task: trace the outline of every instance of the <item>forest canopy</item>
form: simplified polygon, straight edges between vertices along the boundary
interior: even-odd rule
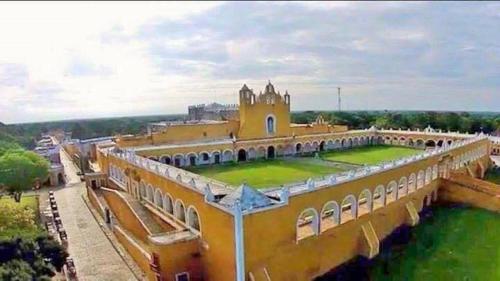
[[[379,128],[423,129],[428,126],[439,129],[474,133],[479,132],[494,134],[500,134],[500,114],[483,112],[437,112],[431,111],[427,112],[405,111],[345,111],[341,112],[331,111],[303,111],[291,113],[291,121],[295,123],[309,123],[314,122],[320,113],[325,120],[333,124],[347,125],[352,129],[365,129],[373,125]],[[80,120],[56,121],[52,122],[0,125],[0,140],[14,141],[29,149],[33,148],[36,140],[43,134],[55,129],[60,129],[72,133],[72,138],[83,139],[124,134],[138,134],[147,132],[147,124],[152,122],[182,120],[186,119],[187,115],[159,115],[153,116],[111,118]]]

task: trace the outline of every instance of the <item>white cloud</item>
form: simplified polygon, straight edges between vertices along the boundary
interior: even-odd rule
[[[459,89],[466,99],[465,91],[474,92],[474,88],[464,89],[464,84],[475,86],[485,93],[497,94],[500,87],[498,79],[498,33],[493,32],[499,16],[486,6],[465,4],[320,2],[310,3],[134,2],[76,2],[72,3],[44,2],[2,2],[0,8],[0,121],[8,123],[57,119],[185,112],[187,104],[213,101],[236,102],[236,93],[243,82],[260,91],[267,79],[273,80],[279,90],[288,89],[296,103],[293,109],[300,109],[329,106],[320,99],[308,100],[309,96],[324,96],[328,101],[332,89],[339,85],[363,98],[350,103],[356,109],[365,104],[367,108],[424,108],[426,103],[417,97],[419,92],[442,90],[443,99],[448,99]],[[474,109],[494,109],[499,107],[493,102],[486,104],[473,100],[465,102]],[[402,102],[415,99],[411,106]],[[349,97],[345,103],[349,109]]]

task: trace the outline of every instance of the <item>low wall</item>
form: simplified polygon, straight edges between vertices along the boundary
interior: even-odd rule
[[[410,224],[411,216],[406,207],[408,203],[412,203],[417,213],[422,209],[424,198],[430,195],[439,188],[440,180],[435,180],[426,186],[402,198],[372,212],[361,216],[356,219],[329,229],[316,236],[312,236],[296,242],[295,232],[291,233],[274,245],[268,246],[269,235],[270,231],[277,232],[286,228],[283,222],[275,219],[266,221],[261,220],[256,216],[267,216],[266,212],[251,214],[256,217],[244,222],[246,228],[259,226],[260,230],[252,235],[250,239],[245,239],[246,261],[246,270],[256,276],[260,275],[265,270],[272,280],[311,280],[326,273],[336,267],[367,251],[363,231],[363,227],[370,224],[379,242],[389,235],[398,227],[404,224]],[[256,257],[255,253],[263,248],[271,249],[265,257]],[[283,214],[271,217],[286,217],[289,210],[285,207],[274,210]],[[281,255],[272,254],[277,252]]]
[[[104,219],[105,213],[105,208],[101,203],[97,197],[97,196],[94,191],[90,187],[86,187],[87,189],[87,195],[91,204],[92,204],[94,208],[98,211],[102,218],[103,217]]]
[[[184,272],[189,272],[190,278],[191,281],[199,281],[203,280],[200,250],[200,243],[198,239],[179,239],[174,242],[163,245],[152,242],[150,243],[152,251],[158,254],[159,256],[160,267],[163,280],[175,280],[175,275]],[[173,236],[183,231],[176,231],[169,233]]]
[[[439,191],[439,196],[440,200],[447,202],[466,204],[474,207],[481,208],[496,212],[500,212],[500,197],[496,195],[482,191],[478,188],[471,188],[459,183],[448,180],[443,180],[443,184]]]
[[[147,250],[142,247],[119,226],[115,225],[113,228],[113,232],[121,244],[127,251],[141,269],[147,275],[149,280],[153,280],[151,277],[153,273],[151,272],[149,262],[150,264],[151,254]]]
[[[119,192],[111,189],[101,188],[103,195],[113,214],[124,228],[132,233],[136,237],[141,240],[145,242],[147,241],[147,236],[150,234],[132,209],[123,197],[119,195]]]

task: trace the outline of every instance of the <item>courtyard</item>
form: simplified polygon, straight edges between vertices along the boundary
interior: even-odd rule
[[[374,146],[369,146],[359,147],[341,151],[332,151],[321,153],[321,158],[328,161],[342,162],[360,165],[374,165],[384,161],[389,161],[421,153],[423,150],[407,147],[380,145],[376,145]]]
[[[188,169],[189,171],[233,185],[238,186],[245,183],[255,188],[259,188],[276,187],[282,185],[296,182],[305,181],[309,178],[319,177],[337,173],[351,169],[364,164],[371,165],[404,157],[420,153],[422,150],[404,147],[386,146],[367,146],[340,151],[322,152],[319,157],[300,157],[263,160],[208,166],[202,166],[192,167]]]
[[[301,159],[275,159],[271,160],[258,160],[250,162],[198,167],[188,169],[195,173],[227,183],[236,186],[245,183],[255,188],[261,188],[277,186],[289,183],[308,180],[308,178],[322,176],[343,171],[344,169],[337,167],[322,164],[311,161],[304,161]]]

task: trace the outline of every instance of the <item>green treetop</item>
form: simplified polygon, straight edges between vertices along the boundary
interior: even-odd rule
[[[0,158],[0,185],[3,185],[7,193],[9,193],[13,197],[16,202],[20,202],[21,196],[23,192],[31,189],[37,180],[43,181],[48,177],[49,163],[44,158],[33,152],[20,149],[6,151]]]

